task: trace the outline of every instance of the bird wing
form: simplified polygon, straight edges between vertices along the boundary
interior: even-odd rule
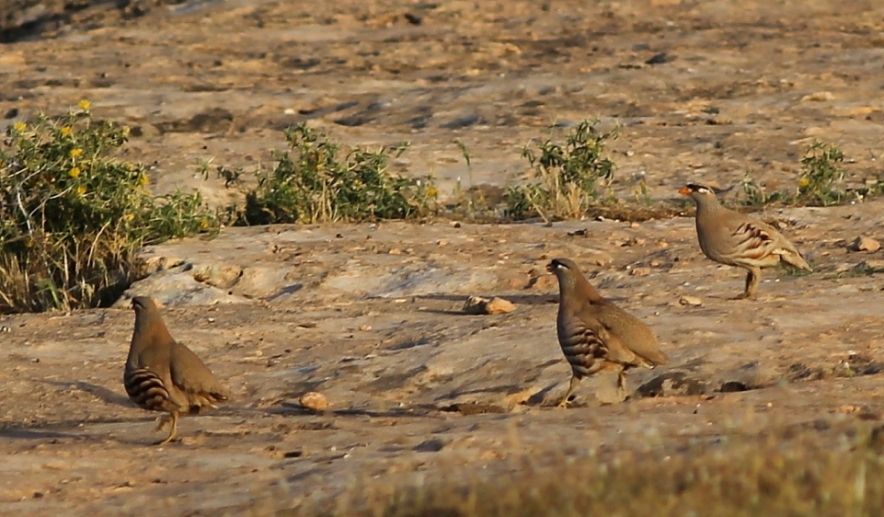
[[[586,342],[594,342],[598,343],[596,357],[602,358],[608,361],[624,364],[637,364],[637,359],[636,355],[623,341],[621,337],[609,327],[602,323],[594,313],[593,308],[587,307],[579,314],[579,320],[585,325],[584,338]]]
[[[735,248],[735,255],[748,260],[759,261],[775,253],[778,247],[778,241],[783,239],[773,228],[766,224],[759,221],[746,220],[740,223],[731,232],[731,236],[733,240]]]
[[[190,395],[206,396],[211,398],[210,402],[222,401],[227,399],[226,391],[221,387],[212,373],[199,358],[188,347],[176,342],[172,350],[172,358],[170,366],[170,370],[172,381],[178,389]]]
[[[784,262],[798,268],[810,270],[810,268],[793,244],[771,226],[763,222],[754,220],[748,220],[740,223],[731,233],[736,245],[737,255],[750,262],[760,262],[771,256],[777,256]]]
[[[607,304],[596,308],[602,322],[616,341],[616,345],[626,351],[614,349],[610,352],[614,354],[620,359],[611,359],[626,364],[641,365],[646,366],[663,365],[668,362],[668,358],[660,349],[658,341],[651,330],[639,319],[622,309],[612,304]]]

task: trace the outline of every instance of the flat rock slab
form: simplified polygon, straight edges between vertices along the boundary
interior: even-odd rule
[[[232,402],[215,412],[181,421],[181,442],[156,449],[153,417],[128,403],[120,378],[134,318],[125,308],[5,317],[0,374],[2,475],[0,501],[5,516],[67,508],[80,515],[111,507],[133,515],[150,502],[179,515],[187,508],[208,512],[247,506],[271,496],[281,506],[294,506],[308,498],[332,497],[359,476],[404,473],[439,465],[486,463],[549,450],[551,440],[567,449],[638,450],[735,433],[750,436],[775,427],[879,418],[882,320],[878,297],[884,281],[875,274],[835,274],[843,262],[865,260],[836,237],[872,231],[884,210],[884,202],[827,209],[796,209],[766,214],[795,222],[783,231],[814,260],[815,274],[794,277],[767,270],[756,302],[728,300],[742,289],[742,272],[709,262],[699,251],[691,218],[633,224],[611,221],[577,221],[552,224],[472,225],[396,223],[227,229],[213,240],[193,239],[145,249],[144,258],[164,265],[131,290],[164,299],[163,315],[176,338],[187,344],[232,388]],[[663,368],[629,372],[631,400],[619,404],[613,375],[585,379],[569,409],[552,408],[571,375],[555,339],[556,285],[535,280],[547,262],[557,256],[573,257],[603,294],[643,319],[655,330],[672,362]],[[468,315],[461,308],[470,295],[511,299],[517,310],[503,315]],[[325,409],[306,408],[298,399],[313,391],[325,396]],[[250,291],[238,284],[248,278],[265,291]],[[701,298],[702,305],[679,303],[684,297]],[[643,276],[629,274],[636,267],[649,269]],[[218,496],[200,497],[209,488]]]
[[[205,416],[181,419],[182,442],[156,449],[153,417],[128,402],[120,379],[134,320],[123,299],[114,309],[0,317],[0,427],[0,515],[142,515],[147,506],[165,515],[210,515],[297,506],[308,500],[334,497],[348,486],[376,476],[393,480],[454,467],[492,472],[503,460],[556,453],[605,455],[721,443],[724,437],[755,437],[781,428],[821,432],[838,424],[881,419],[882,251],[848,251],[857,235],[881,241],[884,203],[872,202],[837,208],[766,211],[816,268],[807,277],[766,271],[755,303],[727,300],[742,290],[743,272],[712,263],[700,254],[690,218],[632,224],[609,221],[500,225],[390,223],[225,229],[217,239],[171,242],[143,251],[152,273],[127,293],[156,296],[173,335],[199,354],[234,393],[230,404]],[[435,176],[442,197],[452,201],[455,186],[491,185],[498,190],[529,177],[521,147],[537,138],[559,138],[582,119],[599,117],[602,128],[622,127],[609,149],[617,167],[611,189],[618,198],[669,201],[686,181],[706,181],[737,193],[747,173],[768,192],[795,189],[803,151],[816,139],[838,144],[846,155],[846,186],[872,185],[881,172],[881,41],[868,24],[884,15],[874,2],[803,1],[689,2],[648,0],[540,4],[532,1],[447,2],[191,2],[167,6],[160,1],[135,2],[145,13],[120,13],[113,2],[82,2],[46,35],[4,44],[0,57],[0,128],[43,112],[58,114],[88,97],[95,117],[130,125],[132,137],[119,158],[147,163],[154,193],[197,188],[214,207],[242,201],[242,193],[196,171],[201,160],[253,172],[285,144],[281,129],[303,121],[350,146],[412,145],[389,169],[409,177]],[[631,400],[617,404],[614,377],[603,375],[582,382],[570,409],[545,407],[564,392],[570,372],[555,339],[556,283],[543,269],[554,256],[575,258],[601,292],[651,325],[672,362],[664,368],[629,373]],[[9,25],[52,20],[70,2],[17,0],[0,10]],[[462,314],[468,296],[501,297],[517,305],[513,312],[495,316]],[[325,396],[326,410],[306,409],[298,400],[311,391]],[[455,140],[467,146],[469,166]]]

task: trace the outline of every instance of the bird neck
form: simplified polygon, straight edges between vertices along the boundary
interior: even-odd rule
[[[587,301],[590,303],[600,303],[605,301],[589,282],[585,278],[583,275],[567,275],[559,281],[560,293],[560,299],[564,300]]]
[[[713,214],[719,211],[723,207],[715,196],[708,196],[697,199],[697,212],[698,216],[702,215]]]
[[[170,344],[175,341],[161,318],[150,315],[138,315],[136,318],[131,347],[134,353],[153,345]]]
[[[577,285],[583,295],[588,299],[590,303],[599,303],[604,301],[604,300],[592,285],[582,276],[577,280]]]

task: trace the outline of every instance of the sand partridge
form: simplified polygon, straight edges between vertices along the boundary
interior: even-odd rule
[[[761,268],[774,266],[783,263],[798,269],[813,271],[794,246],[774,228],[763,222],[722,206],[711,188],[695,184],[689,184],[678,191],[681,194],[689,196],[696,202],[696,226],[700,247],[704,254],[713,261],[747,270],[747,274],[744,293],[734,299],[754,299],[761,274]]]
[[[136,315],[134,329],[124,373],[124,386],[131,400],[141,407],[148,410],[167,412],[160,420],[157,431],[161,430],[171,422],[171,429],[167,438],[156,444],[160,445],[168,443],[177,436],[177,423],[179,414],[197,414],[207,408],[215,408],[217,403],[227,400],[226,390],[220,385],[212,373],[192,351],[172,338],[153,300],[148,297],[135,297],[131,303]]]
[[[565,405],[581,379],[603,370],[612,369],[618,372],[617,386],[622,393],[626,391],[626,371],[637,366],[650,368],[668,363],[668,358],[660,349],[658,342],[651,330],[636,318],[602,297],[590,284],[572,260],[560,258],[552,260],[546,268],[557,276],[560,290],[557,330],[558,339],[565,356],[572,368],[572,376],[569,387],[559,405]]]

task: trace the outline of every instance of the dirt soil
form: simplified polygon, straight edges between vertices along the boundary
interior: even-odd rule
[[[593,449],[606,453],[716,442],[722,435],[751,437],[785,428],[826,429],[835,422],[881,420],[882,317],[882,252],[850,252],[847,244],[859,235],[881,238],[884,202],[849,206],[767,211],[816,268],[808,277],[767,271],[755,303],[727,300],[742,289],[743,273],[711,263],[700,254],[691,218],[644,222],[590,221],[505,225],[395,223],[226,229],[217,239],[170,243],[145,251],[159,271],[131,290],[160,298],[171,333],[198,353],[234,393],[230,404],[208,415],[181,420],[182,441],[157,449],[152,416],[127,401],[121,379],[134,314],[120,307],[63,314],[3,316],[0,325],[0,515],[140,515],[147,506],[175,515],[235,513],[254,504],[287,508],[340,493],[346,486],[396,475],[432,476],[440,468],[488,469],[515,456]],[[207,1],[172,4],[20,2],[2,13],[5,43],[0,50],[0,126],[91,100],[96,115],[134,128],[125,158],[149,163],[155,192],[198,187],[213,204],[236,198],[220,179],[195,174],[199,159],[252,170],[284,141],[280,129],[304,119],[350,145],[413,144],[394,167],[402,175],[436,175],[444,195],[458,182],[501,186],[524,178],[527,168],[519,149],[554,122],[566,127],[587,117],[624,126],[611,151],[618,167],[614,191],[628,199],[644,177],[655,200],[668,200],[687,179],[731,187],[748,173],[771,189],[794,187],[802,151],[816,138],[839,144],[848,157],[848,184],[859,186],[878,177],[884,107],[884,7],[878,2],[625,0],[617,2],[440,1],[435,3],[375,0],[324,2]],[[633,399],[619,403],[611,375],[584,380],[570,409],[547,407],[567,386],[569,371],[555,338],[555,282],[542,268],[554,256],[574,257],[604,294],[647,321],[671,358],[670,366],[630,375]],[[517,304],[515,312],[498,316],[466,316],[459,309],[468,295],[501,296]],[[332,406],[322,414],[301,409],[297,399],[307,391],[323,392]],[[471,176],[454,139],[464,142],[473,160]],[[27,4],[31,18],[16,18]]]

